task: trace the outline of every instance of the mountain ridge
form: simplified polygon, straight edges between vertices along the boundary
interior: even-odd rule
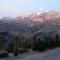
[[[59,33],[60,27],[60,12],[52,11],[47,11],[49,12],[38,13],[40,14],[35,13],[24,17],[22,16],[13,18],[7,17],[0,19],[0,29],[1,27],[0,32],[5,32],[3,31],[9,32],[13,34],[21,35],[25,35],[24,36],[30,33],[31,32],[39,32],[37,31],[44,32],[50,32],[50,31],[54,32],[52,31],[57,32]]]

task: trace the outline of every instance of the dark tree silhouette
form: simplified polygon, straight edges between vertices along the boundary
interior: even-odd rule
[[[34,33],[33,38],[33,48],[31,49],[36,50],[37,46],[36,45],[36,35]]]
[[[56,37],[56,45],[59,46],[60,46],[60,44],[59,35],[57,33],[55,39]]]
[[[14,42],[14,55],[17,56],[18,54],[19,42],[19,37],[16,36]]]

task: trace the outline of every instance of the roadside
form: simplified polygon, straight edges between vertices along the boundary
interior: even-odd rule
[[[44,52],[32,52],[34,51],[23,54],[21,54],[15,57],[16,56],[7,57],[9,58],[4,58],[0,59],[1,60],[60,60],[60,48],[56,48],[54,49],[48,50]]]

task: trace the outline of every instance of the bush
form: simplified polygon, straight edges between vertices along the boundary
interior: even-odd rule
[[[29,46],[26,40],[22,43],[22,48],[25,49],[29,47]]]
[[[45,42],[39,39],[38,39],[33,50],[38,51],[44,51],[46,49],[46,45]]]
[[[57,33],[55,37],[54,37],[50,35],[46,36],[45,35],[43,42],[40,38],[38,39],[37,40],[35,35],[33,42],[34,40],[34,45],[33,50],[36,51],[43,51],[47,49],[52,49],[56,47],[60,46],[60,44],[59,35]]]
[[[40,40],[39,39],[37,45],[38,49],[36,50],[40,51],[44,51],[46,49],[46,45],[44,41]]]
[[[1,54],[0,57],[0,58],[4,58],[9,56],[8,53],[3,53],[5,54]]]
[[[10,45],[9,43],[9,48],[8,46],[7,50],[9,53],[13,53],[14,49],[14,45],[13,41]]]
[[[19,52],[20,54],[28,52],[28,49],[19,48]]]
[[[0,50],[0,58],[4,58],[9,56],[7,51],[3,50]]]
[[[15,51],[14,56],[18,56],[18,53],[16,52]]]

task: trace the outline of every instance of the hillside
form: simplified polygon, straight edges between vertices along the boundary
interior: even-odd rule
[[[25,36],[29,34],[31,31],[32,33],[39,32],[56,32],[60,33],[59,29],[60,31],[60,12],[52,11],[48,11],[50,12],[37,13],[39,14],[35,13],[25,16],[20,16],[15,18],[5,17],[1,19],[0,20],[0,32],[8,32],[12,34],[18,35],[22,35]]]

